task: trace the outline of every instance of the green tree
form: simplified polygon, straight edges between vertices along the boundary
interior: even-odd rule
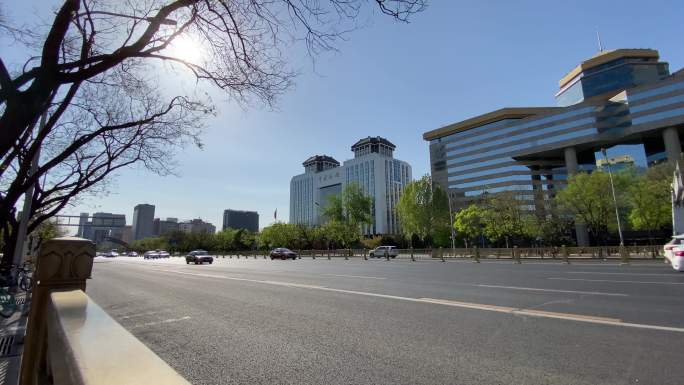
[[[215,241],[216,249],[223,252],[235,250],[235,244],[234,244],[236,236],[237,230],[231,229],[233,228],[229,228],[218,232],[215,235]]]
[[[177,251],[177,249],[173,249],[169,247],[168,239],[164,237],[157,237],[153,238],[147,238],[133,241],[130,246],[130,248],[139,252],[143,252],[160,249],[162,250]]]
[[[354,182],[346,185],[340,195],[330,197],[327,204],[323,209],[323,216],[327,221],[323,228],[323,230],[330,240],[335,240],[346,247],[354,243],[360,239],[362,232],[363,226],[372,224],[373,220],[372,211],[373,199],[363,191],[363,189],[358,183]]]
[[[532,212],[522,207],[525,203],[519,199],[517,191],[506,191],[494,194],[488,194],[485,200],[484,233],[487,238],[495,242],[505,241],[506,248],[510,246],[510,240],[520,240],[531,235],[534,231],[534,226],[535,218]]]
[[[403,233],[410,241],[415,234],[420,240],[432,239],[436,245],[445,246],[449,244],[451,229],[448,197],[443,189],[438,185],[433,185],[431,178],[427,174],[419,180],[411,182],[404,187],[396,209]]]
[[[485,225],[485,221],[488,214],[484,208],[478,205],[472,204],[456,213],[454,220],[454,229],[463,236],[467,247],[468,247],[468,240],[473,240],[483,235],[483,229]]]
[[[322,226],[322,230],[328,239],[334,243],[334,246],[346,248],[352,247],[360,238],[359,228],[349,223],[342,222],[334,219],[328,221]]]
[[[591,173],[580,172],[569,177],[567,186],[558,192],[555,201],[563,211],[574,216],[575,222],[585,224],[593,238],[601,244],[605,244],[607,232],[616,227],[615,207],[610,184],[609,173],[598,170]],[[623,211],[626,206],[625,192],[632,178],[632,173],[614,173],[615,192],[619,210]]]
[[[666,164],[657,166],[650,169],[643,175],[636,178],[630,185],[627,191],[627,199],[630,209],[628,218],[632,227],[637,230],[648,230],[649,238],[652,244],[652,232],[661,228],[671,223],[672,214],[671,199],[671,173],[672,167]]]
[[[280,222],[277,222],[264,228],[259,236],[259,246],[264,249],[270,249],[278,247],[297,248],[300,240],[299,235],[298,225],[294,224],[288,224]]]

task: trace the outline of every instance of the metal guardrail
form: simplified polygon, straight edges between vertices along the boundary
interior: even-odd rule
[[[43,242],[36,262],[35,281],[24,346],[19,384],[24,385],[83,385],[87,384],[110,385],[142,385],[153,384],[190,385],[182,377],[106,313],[85,294],[86,279],[90,278],[95,254],[95,245],[90,241],[82,238],[66,237]]]
[[[653,259],[662,258],[663,245],[653,245],[651,246],[625,246],[623,250],[618,246],[584,247],[540,247],[520,248],[516,247],[508,248],[481,248],[477,247],[465,248],[399,249],[395,259],[430,260],[439,259],[443,260],[452,259],[509,259],[513,260],[538,259],[556,259],[561,260],[584,259]],[[294,250],[300,258],[311,259],[342,259],[359,258],[370,259],[369,249],[337,249],[319,250]],[[261,250],[251,251],[211,252],[215,256],[221,258],[268,258],[269,252]],[[384,258],[384,255],[379,255],[378,258]]]

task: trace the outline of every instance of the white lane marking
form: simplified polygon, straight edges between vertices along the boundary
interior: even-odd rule
[[[286,282],[265,280],[259,280],[227,276],[223,275],[219,275],[198,273],[194,273],[184,272],[173,270],[158,270],[158,271],[175,273],[180,274],[196,276],[225,279],[239,281],[277,285],[283,286],[304,288],[317,289],[323,288],[322,286],[302,284]]]
[[[131,326],[131,328],[136,328],[150,326],[176,322],[187,320],[192,318],[189,316],[182,316],[184,317],[173,319],[169,319],[138,324]]]
[[[507,286],[493,285],[479,284],[475,286],[481,287],[494,288],[508,289],[517,290],[534,291],[547,292],[566,293],[579,294],[591,295],[614,296],[627,297],[627,294],[617,293],[612,293],[589,291],[583,291],[563,290],[551,289],[537,288],[523,287]]]
[[[371,279],[383,280],[387,278],[383,277],[363,276],[350,275],[330,274],[322,274],[325,276],[345,277],[352,278]]]
[[[659,273],[633,273],[611,272],[599,272],[579,271],[576,271],[572,272],[566,272],[566,274],[589,274],[612,275],[633,275],[640,276],[638,275],[656,276],[673,277],[677,277],[678,275],[677,274]]]
[[[684,333],[684,328],[634,323],[626,323],[619,319],[575,314],[551,312],[529,309],[523,309],[501,306],[454,301],[442,299],[422,298],[414,298],[351,290],[337,289],[321,286],[316,286],[286,282],[257,280],[231,277],[227,276],[212,276],[211,277],[219,277],[223,279],[267,284],[285,286],[307,288],[318,290],[380,298],[393,299],[409,302],[435,304],[486,311],[490,311],[516,315],[523,315],[542,318],[562,319],[572,321],[617,326]],[[205,274],[189,273],[171,270],[159,270],[157,271],[200,276],[208,276]]]
[[[560,280],[575,281],[598,282],[624,283],[649,284],[677,285],[684,285],[684,282],[673,282],[651,281],[643,281],[621,280],[595,279],[570,278],[550,277],[546,279],[553,280]]]
[[[150,312],[140,313],[128,315],[120,317],[118,318],[123,319],[127,319],[144,316],[151,315],[163,312],[161,311],[154,311]]]

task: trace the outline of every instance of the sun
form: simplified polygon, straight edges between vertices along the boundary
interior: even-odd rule
[[[192,64],[201,64],[204,55],[203,54],[201,45],[194,39],[190,36],[186,35],[177,36],[169,45],[168,50],[169,55]]]

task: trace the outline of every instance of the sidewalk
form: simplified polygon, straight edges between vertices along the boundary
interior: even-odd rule
[[[0,385],[16,385],[18,382],[21,360],[21,355],[23,351],[23,343],[28,313],[28,306],[25,302],[26,298],[26,293],[20,292],[16,294],[17,310],[10,318],[0,318]]]

